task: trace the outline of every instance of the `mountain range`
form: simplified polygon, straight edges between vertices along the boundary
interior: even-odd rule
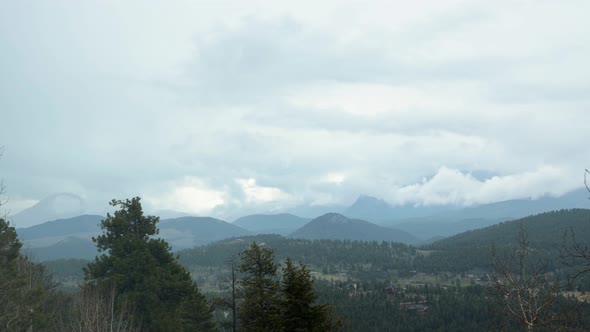
[[[412,233],[423,240],[439,236],[446,237],[465,231],[490,226],[502,221],[513,220],[550,211],[578,208],[590,208],[590,202],[588,198],[590,194],[586,189],[579,189],[558,197],[544,196],[537,199],[525,199],[511,200],[457,209],[450,209],[425,217],[401,218],[393,218],[380,224],[393,227]]]
[[[292,238],[313,239],[327,239],[373,241],[385,241],[409,243],[414,243],[418,242],[416,237],[406,232],[377,225],[364,220],[348,218],[341,214],[335,213],[328,213],[313,220],[291,234]]]
[[[322,213],[315,219],[301,217],[291,214],[258,214],[241,217],[230,223],[215,218],[184,216],[160,220],[160,236],[169,242],[175,250],[206,244],[222,239],[250,235],[271,233],[309,239],[348,239],[374,241],[397,241],[407,243],[427,243],[463,232],[496,224],[502,221],[511,220],[552,210],[590,207],[587,190],[576,190],[560,197],[551,197],[545,196],[535,200],[529,199],[513,200],[462,208],[445,206],[431,207],[409,206],[393,206],[381,199],[363,195],[351,206],[327,213]],[[91,237],[101,233],[99,225],[103,217],[99,215],[81,215],[73,217],[46,219],[51,221],[28,227],[21,227],[16,230],[30,252],[43,251],[38,257],[45,257],[52,253],[68,253],[77,259],[90,254],[88,248],[94,248]],[[51,218],[57,215],[67,215],[77,212],[83,205],[83,200],[75,195],[61,194],[53,196],[22,212],[10,217],[19,221],[16,225],[38,222],[44,213]],[[170,210],[167,215],[179,215]]]
[[[239,218],[231,224],[236,225],[255,233],[262,233],[288,235],[306,224],[310,219],[306,218],[302,218],[292,214],[256,214]]]
[[[251,234],[249,231],[236,225],[218,219],[207,217],[182,217],[178,218],[162,220],[158,225],[160,231],[159,235],[169,243],[174,249],[188,248],[209,243],[226,238],[242,236]]]
[[[345,239],[369,241],[389,241],[409,243],[414,243],[418,242],[417,238],[406,232],[381,226],[362,220],[348,218],[340,214],[330,213],[309,221],[304,218],[286,214],[272,215],[255,215],[241,218],[232,223],[209,217],[183,217],[163,220],[158,223],[159,236],[168,242],[174,250],[180,250],[206,244],[223,239],[258,234],[267,234],[271,233],[287,235],[294,238],[315,239]],[[94,244],[91,239],[101,233],[99,225],[104,217],[97,215],[83,215],[77,217],[50,221],[45,223],[26,228],[17,229],[20,239],[24,242],[25,247],[35,260],[48,260],[60,258],[73,258],[90,259],[97,254]]]
[[[10,215],[10,222],[19,227],[29,227],[51,220],[70,218],[81,215],[85,213],[85,202],[83,198],[77,195],[70,193],[56,193],[58,194],[51,195],[41,200],[31,207],[13,215]]]

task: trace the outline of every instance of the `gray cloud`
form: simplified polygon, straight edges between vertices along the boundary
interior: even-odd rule
[[[576,19],[584,3],[535,6],[477,3],[432,3],[434,9],[401,3],[364,3],[356,9],[337,3],[317,5],[303,2],[297,6],[243,6],[229,2],[220,7],[207,3],[133,4],[81,4],[63,0],[51,5],[40,3],[10,3],[0,20],[0,118],[5,125],[0,132],[0,145],[7,147],[0,168],[14,207],[22,207],[55,192],[73,192],[87,198],[92,209],[105,209],[110,198],[143,195],[150,207],[222,215],[282,210],[304,203],[349,203],[362,193],[383,197],[393,203],[440,204],[474,204],[504,199],[536,196],[547,191],[557,195],[581,185],[579,171],[590,164],[586,147],[589,102],[584,92],[590,87],[585,63],[590,53],[585,21]],[[468,176],[472,172],[496,175],[495,180]],[[333,13],[336,4],[342,8],[341,16]],[[546,26],[549,13],[556,24]]]

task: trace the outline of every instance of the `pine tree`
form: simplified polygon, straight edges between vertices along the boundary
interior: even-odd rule
[[[93,239],[102,255],[98,257],[84,269],[86,281],[91,284],[103,287],[114,287],[118,295],[132,305],[143,330],[178,331],[213,330],[212,315],[212,307],[208,305],[196,286],[192,281],[188,272],[180,265],[172,254],[169,246],[164,240],[153,238],[158,232],[157,225],[159,218],[154,216],[144,216],[140,202],[140,197],[124,200],[113,200],[110,204],[114,206],[120,206],[120,210],[108,215],[100,224],[105,233]]]
[[[250,247],[241,254],[240,272],[244,274],[241,284],[244,298],[239,309],[239,330],[244,331],[255,331],[259,332],[270,331],[279,331],[281,326],[280,317],[281,310],[280,291],[280,284],[277,278],[277,274],[278,266],[273,262],[274,254],[272,249],[262,247],[255,242]]]
[[[317,297],[314,292],[313,285],[313,280],[309,271],[301,261],[297,267],[290,258],[286,259],[285,266],[282,271],[283,276],[281,289],[283,296],[281,321],[283,326],[282,330],[287,332],[304,331],[331,331],[338,330],[340,323],[332,317],[332,313],[329,306],[325,305],[316,304]]]

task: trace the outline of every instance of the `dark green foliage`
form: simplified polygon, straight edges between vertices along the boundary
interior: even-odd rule
[[[187,271],[177,262],[166,242],[152,237],[158,233],[157,227],[158,217],[144,216],[139,197],[123,201],[114,199],[111,203],[112,206],[122,207],[112,215],[108,214],[106,219],[102,221],[103,234],[93,239],[103,254],[87,265],[84,271],[88,283],[106,288],[115,287],[117,294],[122,295],[133,307],[144,330],[171,331],[194,330],[197,325],[206,330],[214,329],[211,320],[211,307],[207,305]]]
[[[204,310],[204,308],[211,308],[204,295],[199,292],[195,286],[189,296],[185,297],[178,308],[176,313],[181,325],[185,331],[210,331],[215,330],[212,320],[211,314],[212,310]]]
[[[25,256],[21,255],[20,250],[22,245],[17,238],[15,229],[10,224],[0,217],[0,331],[22,331],[30,329],[42,330],[49,325],[50,309],[47,305],[49,290],[53,285],[50,279],[45,272],[43,266],[34,263]]]
[[[3,273],[8,273],[11,263],[15,261],[19,256],[20,249],[22,246],[21,242],[17,238],[17,234],[14,228],[9,225],[10,224],[0,217],[0,266],[7,268],[2,270]]]
[[[297,267],[288,257],[282,270],[282,282],[277,279],[278,265],[274,263],[274,251],[253,242],[248,249],[241,253],[240,271],[244,274],[241,282],[243,294],[243,299],[238,311],[238,315],[240,319],[239,329],[245,331],[284,331],[288,332],[303,331],[335,331],[340,327],[339,322],[334,316],[327,305],[316,304],[317,297],[314,292],[313,281],[309,270],[301,262]]]
[[[516,243],[516,235],[519,231],[521,223],[528,231],[531,251],[531,258],[536,261],[546,261],[548,271],[554,271],[564,267],[560,261],[560,252],[563,248],[565,232],[572,229],[578,239],[590,239],[590,210],[582,209],[572,209],[549,212],[512,221],[508,221],[484,228],[463,233],[454,236],[434,243],[424,248],[432,251],[429,255],[416,258],[415,263],[417,270],[428,272],[438,272],[445,271],[460,272],[475,269],[490,269],[490,253],[493,244],[497,249],[499,254],[506,254]]]
[[[564,232],[572,228],[576,231],[576,236],[582,239],[590,238],[590,210],[586,209],[571,209],[543,213],[516,220],[508,221],[480,229],[466,232],[433,243],[431,247],[434,249],[440,249],[454,247],[483,246],[489,246],[493,243],[499,246],[515,244],[515,237],[518,233],[522,224],[528,231],[531,247],[556,248],[562,247]]]
[[[238,313],[240,324],[240,330],[247,331],[276,331],[280,329],[280,316],[281,312],[279,291],[280,289],[280,284],[277,278],[277,274],[278,266],[273,262],[274,257],[273,250],[261,246],[254,242],[249,249],[244,251],[241,255],[240,271],[244,276],[240,283],[242,287],[244,299],[241,304]]]
[[[200,247],[179,252],[179,261],[186,266],[211,266],[220,267],[224,265],[227,258],[238,254],[249,247],[252,242],[264,243],[275,251],[277,262],[290,257],[294,260],[302,261],[312,268],[323,269],[330,273],[347,272],[354,275],[359,274],[383,274],[389,270],[409,271],[413,269],[412,262],[416,254],[416,248],[401,243],[381,242],[369,242],[345,240],[313,240],[291,239],[275,235],[260,235],[226,240]]]
[[[283,297],[282,304],[282,315],[281,319],[283,327],[282,331],[330,331],[337,330],[339,326],[338,322],[333,320],[328,306],[317,304],[317,297],[314,292],[313,281],[309,270],[300,261],[299,266],[294,265],[290,257],[286,259],[285,266],[282,271],[282,287],[281,289]]]
[[[321,281],[316,286],[321,301],[333,303],[338,314],[345,318],[345,330],[350,331],[461,331],[469,332],[476,331],[499,331],[495,317],[495,311],[500,309],[495,304],[489,301],[487,289],[481,286],[466,287],[457,289],[437,286],[426,286],[406,287],[402,293],[390,294],[384,291],[388,284],[377,282],[368,282],[364,284],[362,290],[352,294],[346,283]],[[427,306],[427,310],[423,312],[408,310],[409,306],[401,303],[423,302]]]
[[[313,287],[317,300],[314,305],[332,303],[334,312],[345,320],[344,331],[514,331],[520,327],[515,323],[501,318],[505,298],[490,290],[493,277],[490,264],[491,244],[496,242],[499,254],[504,255],[501,250],[510,249],[516,241],[516,235],[519,223],[506,222],[493,228],[494,235],[473,231],[452,239],[421,248],[390,242],[370,242],[343,240],[299,240],[269,235],[231,239],[181,252],[181,262],[213,283],[228,277],[229,272],[225,259],[248,249],[254,240],[261,249],[273,248],[275,256],[271,261],[276,265],[289,257],[306,263],[311,275],[326,279],[314,279]],[[569,210],[544,214],[524,219],[530,230],[531,258],[548,258],[547,278],[565,278],[568,270],[559,262],[558,250],[563,239],[563,230],[572,227],[579,241],[585,243],[590,236],[586,236],[590,218],[587,210]],[[571,330],[585,331],[590,323],[587,316],[571,320]],[[403,303],[426,301],[428,308],[425,312],[410,310]],[[223,317],[228,309],[224,308],[217,312],[220,321],[230,323],[231,316]],[[579,290],[590,289],[585,278],[571,288]],[[568,305],[567,299],[560,297],[554,310],[561,310]],[[282,307],[287,307],[285,289],[281,286],[279,299]],[[306,293],[300,289],[308,289],[305,282],[298,281],[295,294]],[[280,310],[279,321],[286,317],[285,311]],[[289,272],[283,272],[283,283],[288,277]],[[388,293],[389,287],[395,287],[396,293]],[[280,280],[275,269],[273,281]],[[579,309],[588,313],[588,304]],[[558,326],[549,326],[545,330],[555,330]],[[237,303],[242,304],[244,298],[240,295]],[[299,270],[298,264],[293,264],[293,270]],[[282,323],[278,323],[280,329],[286,328]],[[309,300],[313,297],[301,296]],[[219,296],[212,292],[210,296]]]

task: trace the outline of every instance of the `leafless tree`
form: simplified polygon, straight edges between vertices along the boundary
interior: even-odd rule
[[[569,276],[572,281],[583,275],[584,275],[590,272],[590,249],[587,243],[581,243],[576,237],[573,229],[571,228],[565,232],[561,255],[562,261],[564,264],[572,269],[573,273]],[[588,192],[590,193],[590,189],[587,176],[590,172],[587,168],[584,174],[584,184]]]
[[[0,178],[0,207],[5,204],[7,200],[3,197],[5,190],[6,187],[3,178]],[[0,159],[2,158],[4,150],[4,147],[0,147]],[[5,217],[7,216],[3,215],[1,217]]]
[[[546,270],[546,263],[532,260],[530,256],[532,250],[529,245],[528,234],[521,223],[517,239],[517,244],[506,255],[499,255],[494,246],[492,250],[492,265],[495,271],[494,278],[494,286],[502,300],[505,317],[516,321],[528,331],[532,331],[538,327],[550,327],[554,330],[566,329],[571,318],[572,314],[571,308],[567,307],[567,301],[559,295],[561,289],[556,280],[551,280]],[[555,306],[561,306],[558,311]]]
[[[57,330],[68,332],[128,332],[141,330],[134,318],[133,311],[128,302],[124,300],[118,302],[114,286],[106,289],[88,285],[82,285],[78,296],[75,301],[70,311],[61,316],[57,319],[55,324]]]
[[[582,243],[577,240],[574,232],[571,228],[564,233],[564,243],[561,249],[561,257],[563,264],[570,268],[572,272],[568,277],[572,282],[582,276],[590,272],[590,249],[587,245]]]
[[[214,304],[216,308],[229,311],[231,315],[231,322],[226,324],[222,324],[224,328],[234,332],[237,330],[237,304],[239,295],[238,294],[239,290],[238,267],[239,262],[236,256],[230,256],[226,261],[226,265],[229,269],[229,276],[220,283],[220,290],[224,293],[229,293],[225,296],[214,300]]]

